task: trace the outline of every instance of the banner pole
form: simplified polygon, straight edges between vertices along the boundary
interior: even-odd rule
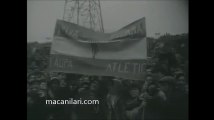
[[[146,107],[144,105],[142,116],[142,120],[145,120],[145,109]]]

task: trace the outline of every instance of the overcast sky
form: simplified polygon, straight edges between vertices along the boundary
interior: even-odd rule
[[[155,33],[159,33],[163,34],[166,33],[175,34],[188,33],[188,4],[187,0],[132,0],[128,1],[124,0],[101,0],[101,6],[104,26],[105,32],[112,32],[117,30],[140,18],[144,17],[146,18],[146,22],[147,36],[155,37]],[[65,0],[28,0],[27,5],[27,41],[29,42],[36,41],[40,42],[44,42],[49,41],[45,38],[52,37],[54,32],[55,24],[57,19],[62,19],[63,17],[64,6]]]

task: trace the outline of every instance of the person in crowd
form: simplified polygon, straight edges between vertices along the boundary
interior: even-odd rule
[[[67,88],[68,92],[67,90],[68,95],[68,99],[76,99],[76,97],[78,94],[77,95],[78,87],[77,80],[75,80],[76,78],[72,75],[66,79],[68,80],[66,81],[67,85],[66,85],[68,89]],[[66,115],[64,116],[67,116],[67,120],[74,120],[72,119],[73,117],[73,111],[75,110],[73,106],[74,105],[65,105],[65,113]]]
[[[59,79],[60,83],[60,87],[66,87],[67,83],[66,82],[66,74],[64,73],[58,73],[57,78]]]
[[[173,78],[175,77],[169,76],[165,76],[159,80],[159,86],[160,88],[167,96],[169,98],[172,92],[173,92],[175,79]]]
[[[100,80],[99,82],[98,77],[95,76],[91,77],[89,90],[90,92],[90,100],[99,100],[99,104],[94,104],[89,106],[92,108],[92,112],[91,110],[93,118],[91,119],[96,120],[105,120],[107,119],[106,110],[107,108],[106,99],[105,99],[103,94],[104,94],[102,90]]]
[[[46,112],[47,110],[45,104],[45,98],[46,96],[44,92],[40,89],[40,85],[41,81],[37,79],[37,78],[36,76],[34,80],[30,82],[30,88],[29,92],[27,96],[28,102],[28,120],[46,120],[47,118],[47,112]]]
[[[152,69],[152,73],[157,80],[162,79],[160,78],[164,77],[164,73],[158,68],[157,67],[153,67]]]
[[[184,89],[185,87],[185,92],[188,96],[189,92],[189,87],[188,83],[186,83]]]
[[[27,120],[36,120],[37,113],[36,115],[35,111],[36,112],[35,108],[34,101],[29,93],[28,95],[27,93]]]
[[[129,86],[128,90],[128,94],[124,100],[125,101],[124,104],[125,102],[124,107],[125,105],[126,119],[129,120],[140,120],[140,109],[143,107],[141,106],[142,100],[139,99],[140,93],[140,86],[139,84],[135,84],[138,82],[134,82]]]
[[[45,90],[47,90],[47,83],[44,79],[43,81],[41,81],[40,85],[40,89]]]
[[[34,79],[34,80],[30,82],[29,86],[30,86],[31,95],[36,96],[38,95],[38,92],[40,88],[40,81],[36,79]]]
[[[177,81],[180,81],[185,83],[186,82],[185,77],[183,74],[182,76],[178,77]]]
[[[150,68],[146,70],[147,75],[148,74],[152,74],[152,68],[151,70]]]
[[[57,99],[59,96],[60,83],[57,77],[53,77],[53,79],[52,77],[48,84],[48,98],[51,99]]]
[[[73,108],[74,111],[72,111],[72,120],[88,120],[93,119],[94,115],[94,113],[96,113],[98,109],[98,108],[91,105],[81,104],[76,104],[78,105],[74,105]],[[90,89],[91,85],[90,84],[90,80],[89,76],[82,76],[80,79],[79,83],[79,87],[78,87],[76,99],[81,99],[82,101],[87,100],[91,100],[95,99],[95,95]]]
[[[59,99],[66,100],[64,99],[69,99],[70,95],[69,91],[70,89],[68,85],[68,81],[64,78],[60,77],[58,78],[59,80],[59,92],[60,94]]]
[[[176,81],[174,96],[175,95],[174,101],[175,101],[174,105],[175,104],[174,108],[176,111],[174,112],[177,112],[173,115],[177,118],[175,119],[182,120],[188,120],[188,98],[187,83],[186,85],[185,81],[183,77],[181,78]]]
[[[143,94],[148,88],[149,84],[150,84],[156,81],[154,80],[156,79],[154,79],[152,74],[147,74],[146,78],[141,91]]]
[[[48,87],[48,94],[47,96],[48,100],[60,100],[61,96],[60,93],[61,95],[60,88],[60,83],[57,77],[53,77],[49,82]],[[56,105],[52,104],[48,106],[49,110],[48,108],[49,114],[49,118],[47,119],[52,120],[65,120],[65,117],[63,111],[64,113],[64,107],[61,105]]]
[[[27,83],[27,94],[30,94],[31,90],[30,92],[30,84],[28,80]]]
[[[27,120],[34,120],[36,115],[34,112],[34,102],[32,98],[31,93],[30,82],[28,82],[27,85]]]
[[[120,80],[122,79],[119,78],[112,78],[114,79],[109,79],[108,90],[108,92],[106,98],[108,108],[107,113],[107,120],[124,120],[126,119],[125,114],[124,102],[122,93],[124,93],[124,91],[122,89],[122,85]]]
[[[141,117],[141,119],[144,120],[164,120],[162,116],[162,110],[163,108],[164,110],[163,105],[166,99],[165,96],[165,94],[158,88],[158,84],[156,83],[152,83],[148,85],[148,89],[141,95],[143,96],[140,96],[140,99],[143,101],[141,105],[142,105],[141,114],[142,112]]]
[[[67,82],[67,86],[69,90],[68,89],[69,94],[69,98],[75,98],[77,95],[78,88],[78,84],[77,79],[76,81],[74,77],[69,77],[71,78],[68,78]]]
[[[41,78],[39,79],[40,83],[39,81],[39,86],[38,93],[41,101],[44,102],[45,100],[46,98],[47,100],[47,83],[45,79],[46,78]]]
[[[179,69],[177,69],[174,73],[174,77],[177,81],[178,80],[181,78],[179,77],[183,77],[184,80],[184,75],[183,70]]]
[[[68,85],[68,80],[66,78],[66,74],[60,73],[60,75],[59,73],[57,77],[59,80],[59,98],[57,99],[63,100],[67,100],[71,99],[73,95],[72,96],[73,92],[72,94],[73,91],[70,89],[70,85]],[[62,111],[61,111],[63,118],[61,118],[67,120],[71,117],[70,114],[71,105],[67,105],[67,104],[65,105],[61,105],[61,106]]]
[[[178,86],[176,87],[176,83],[174,78],[171,76],[166,76],[161,79],[160,79],[159,83],[161,90],[165,93],[166,99],[163,106],[164,107],[163,112],[163,119],[168,120],[172,120],[170,119],[177,120],[185,120],[187,119],[187,115],[186,114],[188,109],[187,110],[187,105],[186,105],[188,101],[187,102],[187,98],[182,95],[183,94],[181,89],[184,89],[181,86],[181,88]],[[183,84],[182,82],[181,84]],[[185,111],[186,113],[184,113]],[[178,82],[177,84],[178,85]]]
[[[28,78],[28,82],[31,82],[35,80],[36,78],[36,77],[33,73],[29,73]]]

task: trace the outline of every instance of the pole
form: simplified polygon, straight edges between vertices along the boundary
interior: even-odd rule
[[[100,0],[98,0],[99,7],[100,13],[101,25],[101,31],[104,32],[104,29],[103,22],[101,9]]]
[[[96,49],[96,43],[93,43],[91,40],[91,44],[90,42],[91,46],[92,52],[92,58],[95,59]],[[91,7],[91,1],[89,0],[89,14],[90,22],[89,20],[90,24],[90,29],[93,30],[92,25],[92,20]]]
[[[65,19],[65,14],[66,8],[67,0],[65,0],[64,8],[63,19],[64,21]]]
[[[142,120],[145,120],[145,107],[146,109],[145,105],[143,108],[142,115]]]
[[[78,2],[77,1],[78,6],[77,11],[77,23],[79,26],[79,0],[77,0]]]
[[[92,19],[91,8],[91,4],[90,0],[89,1],[89,14],[90,22],[89,20],[90,25],[90,29],[92,29],[93,31],[92,26]]]

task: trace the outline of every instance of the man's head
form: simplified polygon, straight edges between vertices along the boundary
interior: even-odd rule
[[[95,80],[91,82],[90,86],[90,90],[95,91],[97,91],[99,87],[99,85],[98,81]]]
[[[185,81],[185,77],[183,75],[179,77],[178,76],[178,81],[183,81],[184,82]]]
[[[147,74],[152,74],[152,70],[150,69],[148,69],[146,70]]]
[[[40,81],[36,80],[32,81],[31,81],[29,85],[31,93],[32,92],[33,93],[37,93],[40,88]]]
[[[78,87],[77,82],[78,81],[73,80],[69,80],[67,81],[68,87],[71,91],[76,89]]]
[[[66,74],[62,73],[58,73],[58,78],[61,80],[65,80],[66,78]]]
[[[61,79],[60,82],[60,87],[66,87],[67,85],[67,81],[63,79]]]
[[[152,95],[158,92],[158,85],[156,84],[150,84],[148,87],[148,92],[151,96]]]
[[[162,78],[159,80],[159,83],[160,89],[164,91],[164,92],[168,92],[171,91],[172,87],[173,87],[174,79],[172,76],[166,76]]]
[[[31,83],[27,82],[27,93],[29,94],[31,92],[30,88],[30,84]]]
[[[180,91],[185,92],[186,88],[185,89],[186,85],[185,87],[186,83],[185,84],[184,80],[177,80],[176,83],[176,89]]]
[[[97,80],[103,80],[103,77],[101,76],[96,77],[99,79]]]
[[[81,86],[81,84],[90,83],[89,76],[84,76],[80,77],[79,82]]]
[[[56,90],[59,88],[60,84],[59,80],[57,79],[59,78],[54,77],[52,78],[51,79],[50,84],[49,84],[51,89]]]
[[[188,84],[185,84],[185,93],[188,94],[189,92],[189,88]]]
[[[184,74],[182,70],[178,68],[177,68],[174,73],[175,78],[177,79],[182,76],[184,76]]]
[[[29,75],[28,77],[28,81],[31,82],[35,80],[36,80],[36,76],[34,75]]]
[[[122,78],[116,77],[115,77],[114,76],[113,81],[120,82],[125,79]]]
[[[78,93],[80,94],[84,93],[89,90],[90,84],[88,83],[82,83],[78,88]]]
[[[90,85],[90,80],[89,76],[88,76],[84,75],[86,76],[82,76],[79,81],[79,88],[80,90],[84,89],[85,90],[89,89]]]
[[[40,84],[40,89],[45,90],[47,89],[47,83],[44,81],[43,80]]]
[[[139,96],[140,94],[140,90],[137,88],[133,88],[129,90],[129,93],[132,98],[135,98]]]
[[[38,91],[39,97],[43,97],[42,98],[46,97],[46,91],[41,89],[41,90]]]
[[[150,74],[146,76],[146,82],[149,84],[153,82],[154,80],[152,75]]]
[[[140,94],[140,89],[139,85],[135,84],[132,84],[129,88],[129,95],[133,98],[135,98],[139,96]]]

